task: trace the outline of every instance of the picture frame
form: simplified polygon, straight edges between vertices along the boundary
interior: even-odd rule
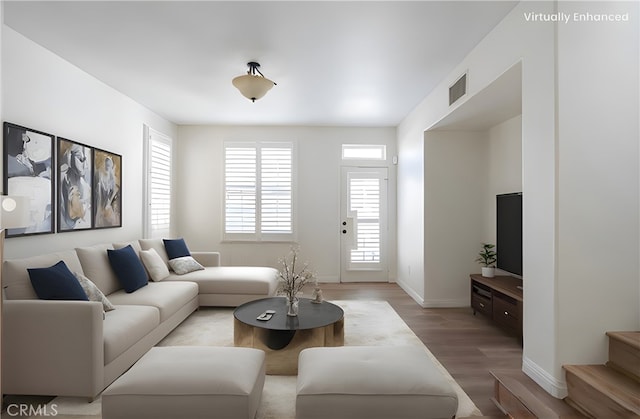
[[[57,232],[64,232],[93,229],[93,213],[92,208],[93,197],[92,193],[93,185],[93,148],[85,144],[64,138],[58,136],[57,147],[57,172],[58,184],[57,193],[58,201],[57,210]]]
[[[55,144],[55,136],[41,131],[7,122],[3,122],[3,187],[5,194],[16,196],[29,196],[30,203],[29,214],[30,224],[23,228],[11,228],[6,231],[6,238],[21,236],[54,233],[55,202],[55,172],[53,168]]]
[[[122,156],[118,154],[96,148],[94,148],[93,165],[93,228],[97,229],[110,228],[122,227]]]

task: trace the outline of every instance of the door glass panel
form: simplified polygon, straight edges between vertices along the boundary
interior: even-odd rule
[[[356,248],[351,250],[351,255],[350,260],[351,264],[366,263],[380,263],[380,178],[354,177],[350,178],[349,191],[350,195],[349,204],[349,210],[356,213]]]

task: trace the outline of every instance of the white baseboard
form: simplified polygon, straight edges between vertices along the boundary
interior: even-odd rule
[[[423,307],[424,301],[422,297],[414,290],[407,284],[403,281],[397,278],[396,282],[403,290],[421,306]]]
[[[526,357],[523,357],[522,371],[526,374],[548,393],[554,397],[560,399],[567,397],[568,393],[566,382],[558,380],[530,359]]]
[[[316,276],[318,283],[340,283],[340,281],[339,277],[335,276]]]
[[[470,304],[468,298],[463,299],[445,300],[425,300],[422,305],[423,308],[457,308],[470,307]]]
[[[468,297],[460,299],[444,300],[426,300],[415,291],[410,285],[398,278],[397,277],[396,283],[423,308],[453,308],[470,307],[470,302]]]

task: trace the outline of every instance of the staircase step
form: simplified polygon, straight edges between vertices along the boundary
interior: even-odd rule
[[[609,360],[606,366],[613,368],[639,382],[640,382],[640,332],[606,332],[609,339]]]
[[[493,401],[501,411],[510,417],[519,419],[530,418],[561,419],[584,419],[585,417],[562,400],[553,397],[544,390],[521,370],[490,371],[495,380],[495,394]]]
[[[602,365],[564,365],[569,395],[566,399],[568,403],[592,417],[601,418],[619,417],[624,418],[640,418],[640,383],[617,371]]]

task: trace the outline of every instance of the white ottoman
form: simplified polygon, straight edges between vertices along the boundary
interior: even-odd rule
[[[220,347],[154,347],[126,372],[109,386],[102,394],[102,419],[134,419],[143,418],[166,419],[201,418],[254,419],[261,398],[265,377],[265,356],[263,351],[250,348]]]
[[[458,402],[456,393],[446,378],[421,347],[403,347],[347,346],[345,347],[313,348],[304,350],[300,353],[298,370],[296,408],[296,419],[374,419],[453,418],[456,414]]]

